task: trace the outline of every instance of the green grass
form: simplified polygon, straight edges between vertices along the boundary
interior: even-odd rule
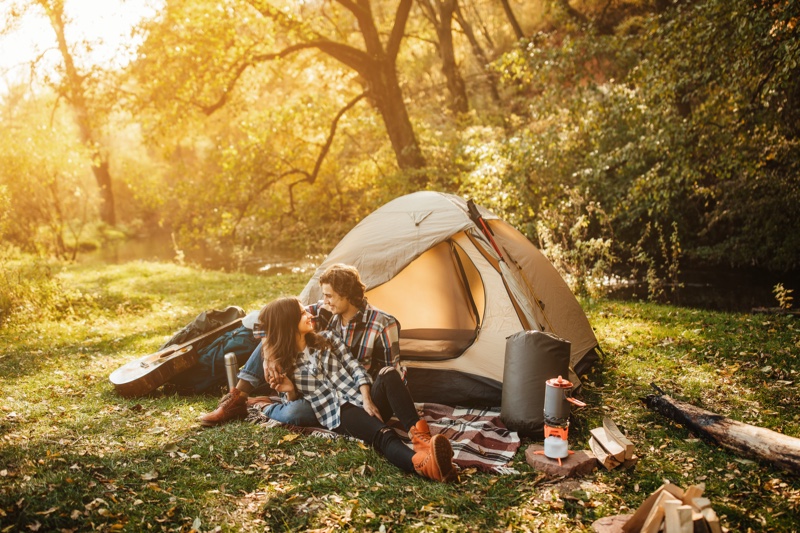
[[[800,479],[781,470],[743,458],[698,440],[685,429],[644,407],[638,398],[651,393],[651,381],[675,397],[742,421],[800,437],[797,379],[800,324],[795,318],[709,312],[653,304],[598,301],[584,306],[607,355],[584,380],[583,398],[589,406],[574,412],[570,435],[571,449],[585,449],[589,431],[609,415],[631,437],[640,460],[633,470],[599,470],[579,480],[551,479],[531,469],[524,460],[525,440],[513,463],[518,475],[496,476],[467,471],[456,485],[440,485],[399,471],[370,450],[348,441],[293,436],[286,431],[243,422],[210,429],[200,428],[194,418],[216,406],[217,396],[153,396],[135,399],[119,398],[107,378],[121,364],[153,352],[172,334],[204,310],[236,304],[250,311],[280,294],[299,294],[308,274],[268,277],[212,272],[166,264],[138,262],[120,266],[63,268],[56,277],[67,297],[59,319],[17,315],[0,330],[0,531],[187,531],[344,530],[367,531],[590,531],[592,521],[604,516],[631,512],[666,479],[683,486],[702,482],[723,524],[732,531],[795,531],[800,505]]]

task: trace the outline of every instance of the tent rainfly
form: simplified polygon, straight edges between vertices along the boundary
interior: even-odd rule
[[[361,221],[340,241],[321,264],[301,294],[301,300],[308,304],[322,298],[318,278],[331,264],[342,263],[353,265],[359,270],[371,304],[396,317],[401,325],[400,343],[402,364],[408,369],[408,384],[415,401],[467,406],[499,406],[501,402],[506,338],[521,331],[542,331],[570,342],[569,374],[573,384],[580,384],[578,376],[586,372],[597,359],[598,343],[586,316],[566,283],[546,257],[520,232],[489,211],[457,196],[440,192],[422,191],[396,198],[376,210]]]

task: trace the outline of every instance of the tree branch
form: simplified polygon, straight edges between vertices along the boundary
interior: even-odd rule
[[[386,48],[386,53],[393,61],[397,57],[402,39],[405,32],[405,27],[408,20],[412,4],[412,0],[401,0],[399,4],[396,12],[394,25]]]
[[[297,170],[293,173],[305,174],[305,178],[297,180],[289,185],[290,203],[290,212],[294,212],[294,208],[293,191],[294,187],[306,181],[309,184],[313,184],[318,176],[322,164],[329,151],[335,136],[339,120],[361,100],[367,96],[367,92],[362,92],[345,105],[337,114],[334,118],[331,124],[328,136],[318,156],[313,169],[310,174],[304,171]]]

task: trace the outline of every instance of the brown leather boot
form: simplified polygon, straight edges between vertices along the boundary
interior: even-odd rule
[[[417,473],[422,476],[437,481],[448,482],[453,480],[456,474],[455,467],[452,462],[453,452],[451,445],[448,439],[442,435],[434,435],[430,440],[428,445],[429,447],[428,451],[418,451],[412,458],[412,462]]]
[[[423,419],[419,419],[415,425],[409,429],[408,433],[413,445],[414,451],[416,452],[429,451],[430,447],[431,435],[427,422]]]
[[[209,427],[220,425],[232,420],[245,419],[248,413],[247,406],[247,396],[238,389],[234,388],[220,400],[217,408],[213,411],[200,416],[199,418],[201,425]]]

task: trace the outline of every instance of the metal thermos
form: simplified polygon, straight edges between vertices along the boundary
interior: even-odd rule
[[[225,367],[229,388],[231,389],[235,388],[237,380],[238,366],[238,362],[235,353],[226,353],[224,356],[225,363]]]

